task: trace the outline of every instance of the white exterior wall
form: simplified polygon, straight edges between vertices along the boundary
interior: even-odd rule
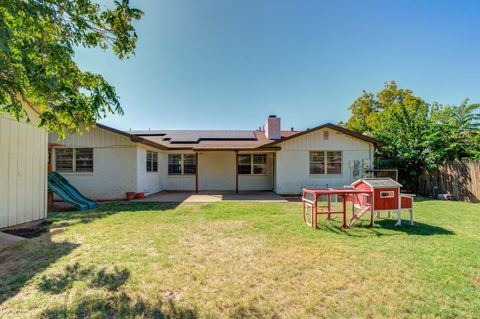
[[[373,145],[367,142],[330,129],[322,129],[284,142],[279,145],[282,149],[277,153],[276,178],[275,191],[280,194],[299,194],[304,187],[340,187],[351,183],[351,170],[348,163],[353,160],[359,160],[370,159],[373,163]],[[342,151],[342,175],[310,175],[309,167],[310,159],[310,151]],[[324,130],[330,131],[328,140],[324,139]]]
[[[47,135],[45,130],[35,126],[36,120],[35,116],[29,111],[32,122],[28,124],[24,121],[18,122],[5,114],[0,114],[0,228],[12,226],[47,218]]]
[[[125,199],[127,192],[135,192],[137,189],[137,145],[127,137],[101,128],[93,128],[88,131],[83,131],[83,135],[77,134],[68,134],[64,140],[57,140],[56,134],[51,134],[49,140],[52,143],[62,144],[62,147],[71,148],[75,148],[86,147],[93,148],[93,173],[76,173],[60,172],[67,180],[83,194],[88,197],[96,200]],[[55,164],[53,160],[53,167],[55,170]]]
[[[198,155],[198,161],[197,165],[198,171],[198,185],[199,191],[214,191],[218,190],[225,191],[234,191],[236,188],[236,156],[234,151],[201,151]],[[171,191],[177,190],[188,191],[195,191],[195,175],[175,176],[169,176],[167,162],[168,153],[173,154],[194,154],[190,151],[169,151],[159,154],[159,166],[162,165],[165,173],[161,174],[161,178],[165,178],[164,189]],[[267,154],[267,175],[239,175],[239,191],[258,190],[272,190],[273,186],[273,154]],[[166,157],[161,160],[160,156],[162,154]],[[241,152],[245,154],[249,154],[252,152]]]
[[[142,145],[138,145],[137,150],[137,192],[143,192],[147,195],[155,193],[162,191],[165,187],[164,183],[165,169],[166,164],[165,163],[166,158],[165,154],[154,148]],[[147,172],[146,167],[146,157],[147,149],[158,153],[158,172]]]
[[[199,191],[220,190],[231,191],[236,189],[236,154],[232,151],[210,151],[199,153],[198,173],[199,177]]]

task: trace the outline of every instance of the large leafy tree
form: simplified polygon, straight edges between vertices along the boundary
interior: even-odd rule
[[[22,103],[27,103],[39,113],[39,125],[63,133],[65,129],[74,130],[79,128],[82,124],[91,125],[108,113],[122,113],[119,98],[114,88],[101,75],[81,70],[74,61],[75,48],[80,46],[90,48],[111,49],[118,58],[123,59],[134,53],[137,37],[132,23],[141,18],[143,12],[130,6],[128,0],[114,1],[109,7],[103,7],[91,0],[0,0],[0,111],[7,112],[18,119],[26,115],[22,107]]]
[[[422,99],[413,95],[412,91],[399,88],[394,81],[385,84],[384,89],[375,94],[365,92],[350,107],[352,115],[344,125],[348,128],[372,136],[385,142],[385,146],[378,150],[377,158],[384,161],[388,161],[388,166],[397,166],[410,170],[422,165],[426,156],[422,142],[428,131],[428,125],[429,105]]]
[[[430,133],[427,137],[426,143],[431,150],[432,162],[437,162],[444,159],[451,160],[460,160],[464,158],[480,158],[480,115],[478,112],[480,109],[480,104],[468,104],[469,100],[465,99],[459,106],[443,106],[436,104],[432,105]]]
[[[414,94],[411,90],[399,88],[394,81],[385,84],[384,89],[375,94],[364,92],[349,108],[352,114],[346,123],[340,123],[352,130],[358,131],[384,141],[385,145],[377,151],[377,166],[391,166],[399,168],[404,178],[414,175],[424,169],[432,169],[445,160],[459,160],[465,158],[480,158],[480,125],[479,104],[468,104],[468,100],[463,101],[459,106],[443,106],[437,103],[430,104]]]

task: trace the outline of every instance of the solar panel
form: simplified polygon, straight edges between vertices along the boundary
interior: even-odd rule
[[[141,136],[163,136],[164,140],[168,140],[172,143],[197,143],[201,140],[256,140],[256,137],[253,131],[225,130],[197,130],[199,131],[191,130],[169,130],[161,131],[155,130],[157,131],[136,131],[131,133]]]

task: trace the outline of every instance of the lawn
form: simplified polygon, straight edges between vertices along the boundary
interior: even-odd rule
[[[346,231],[339,228],[340,221],[322,222],[316,232],[302,223],[300,203],[276,204],[249,203],[173,204],[109,204],[87,213],[69,212],[49,214],[50,232],[0,254],[0,318],[62,317],[229,318],[255,317],[268,318],[362,318],[366,317],[427,318],[480,318],[480,206],[476,204],[419,200],[416,204],[416,226],[393,227],[394,220],[380,220],[376,227],[368,229],[366,220]]]

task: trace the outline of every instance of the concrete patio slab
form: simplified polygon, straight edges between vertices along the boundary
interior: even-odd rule
[[[273,192],[265,192],[243,193],[236,194],[232,192],[202,192],[198,193],[190,192],[162,192],[154,194],[145,197],[144,199],[134,200],[131,202],[183,202],[204,203],[224,201],[240,202],[241,201],[264,202],[268,203],[273,202],[286,203],[288,200]]]

